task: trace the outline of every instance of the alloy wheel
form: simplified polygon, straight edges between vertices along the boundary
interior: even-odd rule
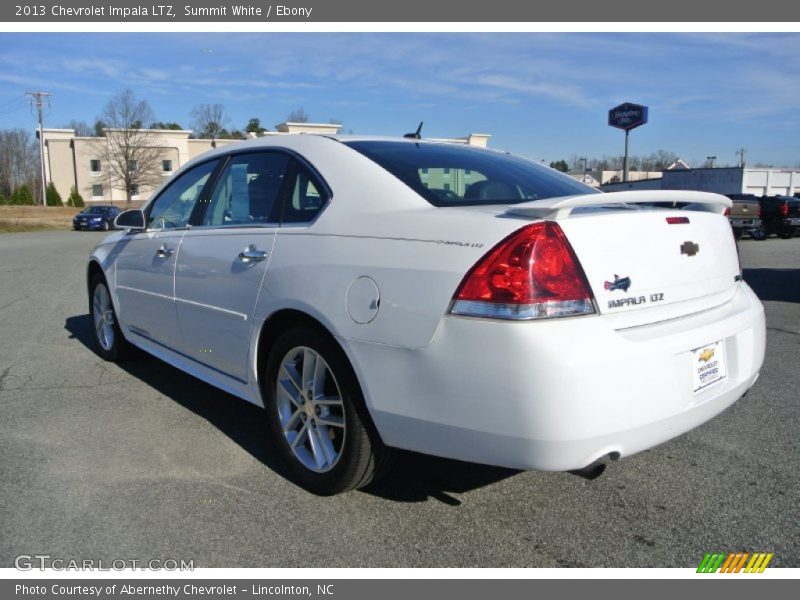
[[[276,382],[276,394],[278,414],[283,434],[293,454],[302,465],[313,472],[324,473],[334,468],[341,457],[344,446],[346,430],[345,413],[341,390],[330,367],[318,352],[306,346],[298,346],[289,350],[281,361]]]
[[[95,288],[93,296],[93,317],[96,335],[98,341],[101,347],[107,352],[111,350],[114,344],[114,338],[115,334],[114,327],[115,322],[113,308],[108,290],[105,284],[99,283]]]

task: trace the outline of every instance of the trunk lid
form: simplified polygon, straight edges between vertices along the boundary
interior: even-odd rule
[[[509,207],[508,213],[557,220],[580,262],[601,314],[638,314],[627,323],[632,326],[679,316],[719,305],[734,294],[740,275],[738,253],[728,220],[722,213],[731,200],[718,195],[693,192],[653,193],[624,192],[612,194],[599,194],[550,204],[548,214],[540,201]],[[645,204],[665,202],[692,205],[682,210]]]

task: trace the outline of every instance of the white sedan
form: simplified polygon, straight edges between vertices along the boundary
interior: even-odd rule
[[[102,241],[91,254],[87,272],[91,312],[100,355],[109,360],[121,359],[131,344],[219,388],[265,408],[266,426],[297,483],[319,494],[331,494],[366,485],[385,469],[394,448],[519,469],[571,470],[642,451],[696,427],[730,406],[756,382],[765,354],[765,325],[762,305],[742,278],[736,245],[723,212],[730,199],[701,192],[636,192],[601,194],[549,168],[503,152],[414,139],[286,135],[247,141],[207,153],[187,164],[156,192],[143,210],[128,211],[117,217],[120,230]]]

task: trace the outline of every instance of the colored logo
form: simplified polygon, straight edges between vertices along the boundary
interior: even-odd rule
[[[680,246],[681,254],[685,254],[690,257],[696,255],[700,250],[699,244],[690,241],[686,241]]]
[[[707,362],[713,357],[715,353],[714,349],[710,348],[705,348],[698,357],[700,361]]]
[[[615,274],[613,282],[607,281],[604,282],[604,288],[609,291],[620,290],[627,292],[627,291],[631,285],[630,277],[625,277],[621,278]]]
[[[741,572],[748,573],[763,573],[773,557],[773,553],[755,553],[739,552],[737,553],[706,553],[696,571],[698,573],[737,573]]]

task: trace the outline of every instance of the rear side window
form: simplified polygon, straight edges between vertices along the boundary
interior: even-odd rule
[[[600,192],[554,170],[515,156],[472,147],[429,143],[377,141],[352,141],[345,144],[371,159],[405,183],[434,206],[455,206],[501,204],[513,204],[548,198]]]
[[[329,198],[324,187],[310,172],[305,166],[296,160],[292,178],[289,183],[288,194],[284,202],[282,222],[287,223],[304,223],[312,221],[319,213]]]

